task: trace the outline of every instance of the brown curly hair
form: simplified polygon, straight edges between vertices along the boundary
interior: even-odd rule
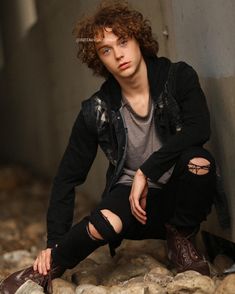
[[[158,42],[153,38],[152,31],[149,20],[145,19],[141,13],[135,10],[130,10],[125,2],[121,3],[119,1],[110,3],[106,1],[101,3],[98,9],[94,15],[86,18],[81,21],[77,22],[73,30],[73,34],[75,35],[78,47],[77,56],[82,62],[87,64],[93,71],[93,75],[101,76],[107,78],[110,74],[99,58],[96,50],[95,43],[97,41],[96,37],[101,34],[103,38],[103,30],[108,27],[113,29],[112,30],[116,36],[126,38],[130,37],[130,38],[134,37],[137,41],[140,47],[142,54],[146,56],[156,55],[159,49]]]

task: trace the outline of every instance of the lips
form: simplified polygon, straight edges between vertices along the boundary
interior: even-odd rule
[[[128,66],[130,62],[125,62],[121,64],[117,67],[120,68],[124,68]]]

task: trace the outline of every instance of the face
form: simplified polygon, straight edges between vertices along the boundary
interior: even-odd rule
[[[97,38],[98,42],[96,42],[96,47],[97,53],[100,59],[109,72],[113,75],[118,79],[127,78],[133,76],[137,72],[141,62],[143,59],[138,43],[134,37],[126,39],[117,36],[113,33],[111,28],[106,28],[104,31],[104,38],[100,40],[98,35]]]

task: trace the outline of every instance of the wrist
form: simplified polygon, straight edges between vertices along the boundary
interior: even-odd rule
[[[138,176],[143,176],[141,177],[147,178],[145,174],[143,173],[141,169],[138,169],[136,173]]]

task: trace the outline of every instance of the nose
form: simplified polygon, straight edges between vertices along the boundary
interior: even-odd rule
[[[116,48],[118,47],[114,48],[114,55],[117,60],[121,60],[119,59],[123,58],[124,55],[122,49],[120,48]]]

